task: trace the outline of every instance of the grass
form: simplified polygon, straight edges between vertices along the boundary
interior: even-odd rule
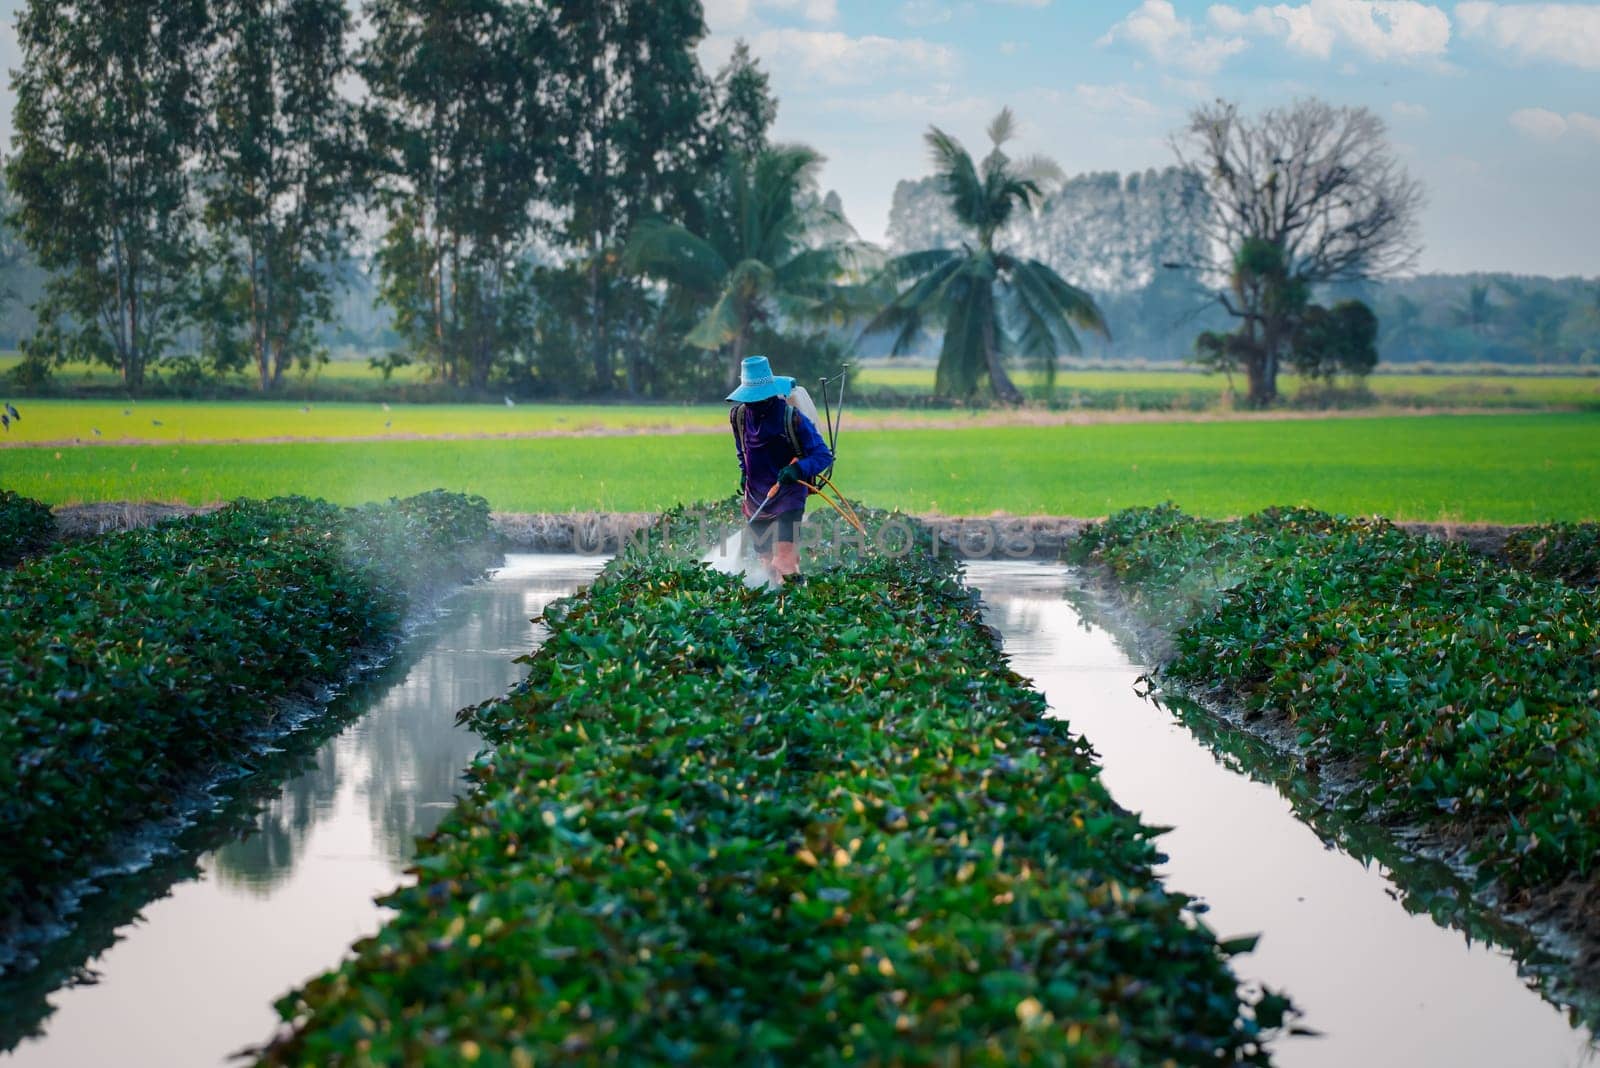
[[[24,419],[12,427],[8,440],[18,442],[94,440],[96,428],[104,442],[124,439],[168,441],[383,436],[506,434],[538,432],[664,428],[718,424],[726,419],[726,406],[569,405],[389,404],[352,402],[182,401],[56,400],[40,399],[18,403]]]
[[[1600,375],[1525,373],[1507,367],[1507,373],[1411,373],[1384,367],[1367,382],[1378,401],[1409,407],[1570,408],[1600,410]],[[1228,385],[1224,377],[1178,367],[1168,370],[1069,370],[1058,374],[1055,401],[1098,409],[1109,408],[1203,409],[1215,405]],[[426,369],[416,365],[398,369],[389,383],[363,359],[344,358],[328,362],[311,375],[290,374],[288,384],[296,396],[320,389],[359,399],[349,403],[313,402],[313,408],[374,410],[378,401],[360,403],[359,398],[391,389],[426,388]],[[935,380],[932,365],[875,362],[854,370],[850,388],[866,393],[931,394]],[[59,387],[115,391],[118,377],[107,368],[74,364],[55,373]],[[608,419],[637,420],[641,411],[663,418],[660,407],[595,405],[574,407],[575,416],[607,424]],[[1044,396],[1042,374],[1020,368],[1013,374],[1018,385],[1038,399]],[[1280,384],[1281,393],[1292,398],[1302,387],[1295,375],[1284,375]],[[13,353],[0,353],[0,381],[21,358]],[[395,408],[439,408],[484,411],[485,406],[420,404]],[[383,419],[360,421],[364,429],[352,433],[382,433]],[[246,375],[228,380],[233,387],[248,389],[253,381]],[[395,431],[425,433],[431,432],[397,422]],[[118,415],[126,404],[110,399],[103,403]],[[684,406],[687,411],[712,411],[717,405]],[[298,414],[301,401],[278,406]],[[1236,376],[1235,389],[1243,390],[1243,379]]]
[[[1272,505],[1302,504],[1342,513],[1380,513],[1397,519],[1525,523],[1600,518],[1600,414],[1566,413],[1537,415],[1396,417],[1250,422],[1157,423],[848,432],[841,439],[840,484],[854,500],[916,512],[1105,515],[1124,507],[1172,500],[1199,516],[1240,515]],[[442,487],[484,495],[496,509],[509,511],[658,510],[684,499],[717,497],[734,489],[735,464],[730,441],[715,435],[232,445],[162,445],[0,450],[0,485],[50,503],[142,499],[199,502],[297,492],[348,504]]]

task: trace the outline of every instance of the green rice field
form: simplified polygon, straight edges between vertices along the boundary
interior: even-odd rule
[[[1510,408],[1579,408],[1600,411],[1600,375],[1489,374],[1485,373],[1450,374],[1386,373],[1370,375],[1366,386],[1379,402],[1407,406]],[[1076,397],[1097,407],[1144,407],[1158,405],[1195,408],[1213,405],[1229,386],[1226,377],[1174,368],[1170,370],[1077,370],[1058,373],[1054,395],[1056,402],[1070,405]],[[935,382],[932,366],[874,364],[860,368],[851,378],[854,387],[869,392],[883,390],[910,393],[930,393]],[[1044,395],[1042,374],[1021,369],[1014,374],[1018,385],[1038,398]],[[1295,375],[1283,375],[1279,392],[1290,399],[1304,387]],[[1242,376],[1235,376],[1234,385],[1241,392],[1245,386]]]
[[[1213,516],[1241,514],[1274,504],[1304,504],[1342,513],[1380,513],[1402,520],[1514,522],[1600,518],[1600,413],[1533,415],[1401,416],[1273,421],[1229,421],[849,431],[841,438],[837,481],[846,494],[865,503],[916,512],[1104,515],[1126,506],[1172,500],[1192,513]],[[496,509],[509,511],[652,510],[734,491],[736,470],[731,443],[719,434],[459,440],[146,445],[0,449],[0,485],[53,504],[141,499],[201,503],[236,497],[299,493],[350,504],[439,487],[483,494]]]

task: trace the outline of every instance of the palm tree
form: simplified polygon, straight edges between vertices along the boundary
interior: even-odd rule
[[[840,321],[858,299],[848,279],[861,250],[840,213],[815,195],[815,175],[824,158],[809,147],[794,145],[766,149],[750,159],[735,156],[729,159],[718,199],[704,214],[703,233],[695,233],[681,224],[660,219],[643,220],[635,229],[624,254],[626,267],[666,282],[698,307],[710,305],[684,339],[692,346],[729,353],[729,381],[735,385],[755,327],[777,321]]]
[[[926,320],[942,320],[944,334],[936,376],[937,392],[971,396],[985,371],[997,399],[1018,404],[1023,398],[1005,371],[1004,357],[1011,352],[1040,361],[1053,387],[1057,356],[1081,351],[1073,325],[1108,336],[1102,315],[1090,295],[1068,283],[1042,261],[1022,259],[995,247],[995,238],[1019,209],[1032,210],[1042,199],[1039,181],[1060,175],[1060,168],[1045,158],[1013,161],[1001,148],[1016,132],[1012,112],[1006,107],[987,127],[992,151],[978,165],[959,142],[935,126],[924,136],[931,150],[937,178],[958,221],[975,232],[976,244],[908,253],[889,261],[885,280],[896,288],[909,282],[866,328],[866,332],[895,331],[894,354],[902,354],[920,336]]]

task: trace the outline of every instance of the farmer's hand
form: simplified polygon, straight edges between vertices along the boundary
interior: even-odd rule
[[[778,480],[780,484],[788,485],[798,483],[801,479],[801,472],[798,464],[789,464],[782,469],[779,473]]]

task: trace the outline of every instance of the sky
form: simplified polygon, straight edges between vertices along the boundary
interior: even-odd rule
[[[1175,161],[1167,140],[1195,104],[1221,97],[1254,111],[1313,95],[1336,104],[1366,106],[1386,120],[1396,152],[1427,190],[1420,271],[1485,271],[1600,276],[1600,3],[1425,3],[1418,0],[1316,0],[1273,4],[1124,0],[704,0],[710,35],[702,46],[703,61],[714,69],[742,36],[767,69],[781,104],[774,136],[810,144],[828,156],[822,183],[840,192],[846,212],[865,238],[882,240],[895,182],[930,172],[922,135],[934,123],[977,152],[988,147],[982,129],[1002,106],[1011,105],[1022,125],[1015,153],[1050,155],[1069,173],[1165,167]]]
[[[1167,139],[1196,103],[1222,97],[1253,111],[1312,94],[1337,104],[1367,106],[1386,119],[1396,151],[1427,190],[1419,269],[1600,276],[1600,3],[1425,3],[1420,0],[1312,0],[1276,4],[1191,2],[1179,0],[704,0],[709,35],[701,46],[702,60],[714,71],[742,36],[767,69],[781,104],[774,136],[811,145],[827,156],[822,184],[840,192],[847,215],[865,238],[883,240],[895,182],[930,172],[922,134],[935,123],[982,152],[986,122],[1003,106],[1012,106],[1022,126],[1015,152],[1051,156],[1069,173],[1165,167],[1174,161]],[[0,0],[0,66],[11,71],[21,64],[13,24],[21,0]],[[0,96],[0,125],[8,145],[13,94],[8,81]]]

